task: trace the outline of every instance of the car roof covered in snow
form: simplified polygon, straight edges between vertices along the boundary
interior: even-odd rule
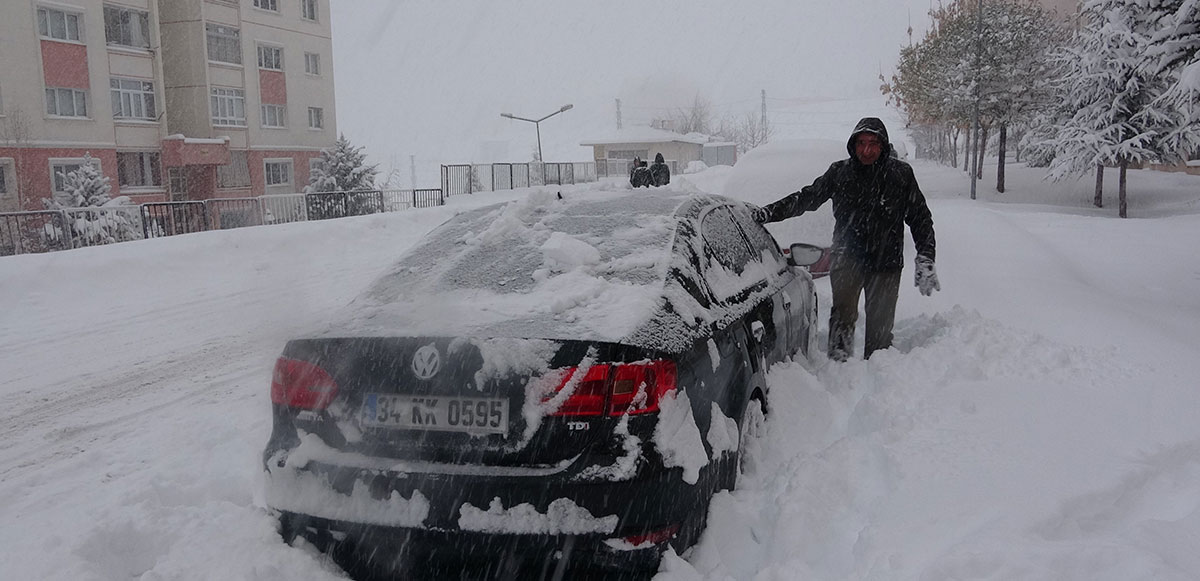
[[[722,203],[742,204],[723,197],[664,190],[578,192],[561,199],[555,191],[537,191],[522,200],[480,208],[457,215],[425,236],[339,317],[326,336],[450,336],[573,339],[626,343],[667,351],[676,351],[703,332],[698,330],[719,316],[703,298],[685,290],[678,279],[696,275],[695,265],[700,252],[696,226],[703,209]],[[679,251],[679,233],[687,237]]]

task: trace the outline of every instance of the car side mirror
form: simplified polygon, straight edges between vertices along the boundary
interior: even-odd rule
[[[825,249],[815,245],[803,243],[795,243],[790,245],[789,250],[789,263],[793,266],[809,267],[819,261],[825,253]]]

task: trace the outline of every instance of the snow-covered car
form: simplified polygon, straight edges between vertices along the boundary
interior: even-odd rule
[[[287,342],[272,380],[273,430],[264,452],[266,502],[279,514],[285,539],[304,536],[354,572],[456,576],[464,569],[491,579],[516,570],[523,579],[605,569],[653,571],[668,545],[680,552],[698,540],[713,492],[735,486],[746,435],[762,425],[768,395],[764,377],[767,367],[814,347],[816,300],[810,273],[784,257],[772,236],[752,219],[744,203],[720,196],[663,191],[627,190],[562,196],[538,192],[523,200],[461,213],[428,234],[318,335]]]

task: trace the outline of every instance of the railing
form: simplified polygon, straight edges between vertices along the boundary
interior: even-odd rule
[[[558,163],[534,163],[442,165],[442,189],[386,190],[269,195],[252,198],[219,198],[202,201],[148,203],[135,206],[73,208],[51,211],[0,213],[0,256],[44,252],[215,230],[354,216],[444,205],[447,196],[555,184],[561,185],[597,181],[597,164],[590,162]]]
[[[444,195],[449,196],[489,191],[497,191],[545,185],[563,185],[597,181],[598,176],[595,162],[545,163],[531,162],[533,163],[504,163],[469,165],[441,165],[441,182]]]
[[[68,249],[72,247],[65,213],[61,211],[31,211],[0,214],[0,256],[45,252]]]
[[[207,208],[203,202],[195,201],[187,202],[173,202],[149,203],[141,205],[142,225],[145,239],[200,232],[207,230],[209,222]]]
[[[278,224],[302,221],[307,221],[306,203],[305,194],[292,194],[263,195],[258,198],[262,208],[263,220],[265,224]]]
[[[66,219],[67,231],[70,235],[72,248],[96,246],[142,239],[144,234],[139,206],[129,205],[127,206],[111,206],[76,208],[66,208],[62,210]]]
[[[218,230],[261,225],[265,224],[263,204],[261,200],[256,198],[217,198],[203,201],[209,220],[209,229]]]

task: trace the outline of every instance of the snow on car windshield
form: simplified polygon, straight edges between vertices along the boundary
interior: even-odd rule
[[[664,280],[671,261],[671,245],[678,220],[672,214],[685,198],[677,193],[588,192],[561,199],[552,191],[538,191],[523,200],[462,213],[430,233],[340,316],[329,333],[363,335],[418,334],[571,338],[616,341],[632,332],[662,305]]]

